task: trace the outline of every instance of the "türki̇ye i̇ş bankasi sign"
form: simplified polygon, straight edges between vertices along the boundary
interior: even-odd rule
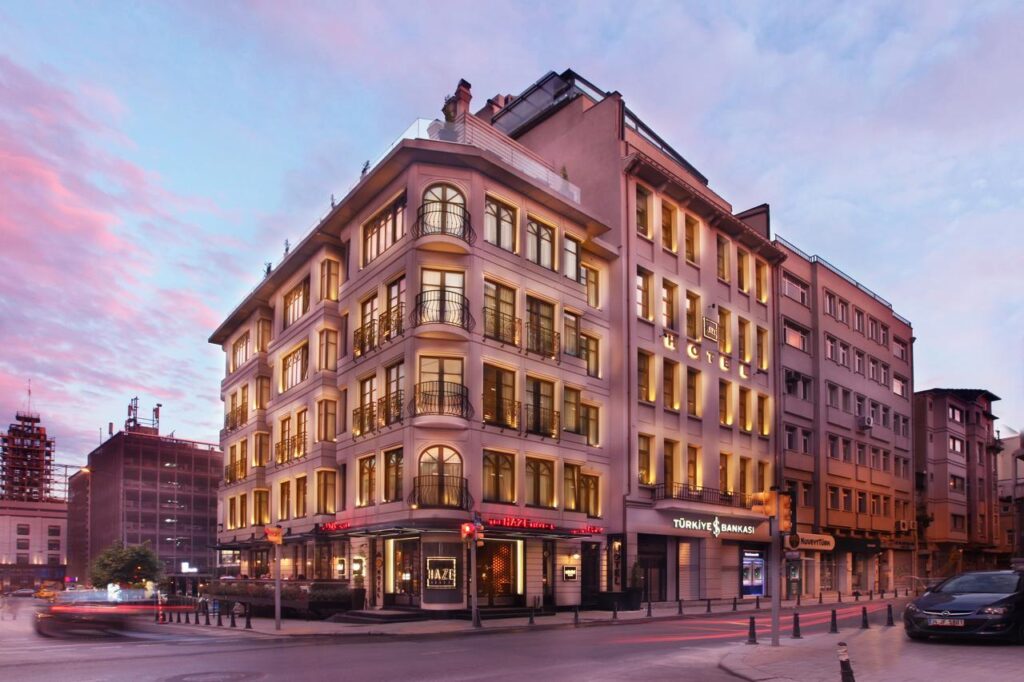
[[[756,526],[752,524],[737,523],[729,522],[723,522],[716,516],[713,520],[697,519],[685,517],[678,517],[673,520],[673,528],[709,533],[717,538],[721,533],[734,533],[739,534],[752,535],[756,533]]]

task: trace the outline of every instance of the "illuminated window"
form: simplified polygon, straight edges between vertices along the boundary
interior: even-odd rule
[[[749,254],[745,251],[741,249],[737,249],[737,287],[742,292],[749,292],[750,287]]]
[[[638,267],[636,277],[636,312],[637,316],[645,320],[651,321],[653,318],[651,308],[651,292],[653,276],[650,272]]]
[[[759,260],[755,260],[755,296],[757,301],[761,303],[767,303],[768,297],[768,268],[767,264]]]
[[[637,358],[637,366],[638,396],[641,401],[648,402],[653,402],[651,374],[652,374],[652,355],[644,351],[638,351]]]
[[[566,235],[563,240],[563,268],[565,276],[579,283],[585,283],[585,274],[582,272],[580,259],[581,255],[581,242],[577,239]]]
[[[661,205],[661,230],[662,244],[663,248],[674,253],[677,251],[676,218],[676,212],[674,206],[662,200]]]
[[[333,259],[328,258],[321,261],[320,272],[320,300],[338,301],[340,282],[340,266],[339,262]]]
[[[336,371],[337,367],[338,349],[338,333],[330,329],[324,329],[319,332],[318,337],[319,341],[318,348],[319,352],[318,365],[320,370],[332,371]]]
[[[515,503],[515,456],[511,454],[485,450],[483,458],[483,497],[484,501],[510,504]]]
[[[783,272],[782,277],[782,294],[806,306],[809,305],[809,289],[808,285],[787,272]]]
[[[725,283],[730,281],[730,263],[729,254],[730,244],[727,239],[719,235],[716,240],[717,248],[717,278]]]
[[[648,239],[651,239],[651,227],[649,217],[649,206],[650,194],[646,189],[637,184],[635,193],[636,209],[636,228],[639,235]]]
[[[688,366],[686,370],[687,378],[687,415],[695,417],[700,417],[700,406],[699,397],[700,379],[701,371]]]
[[[403,488],[403,448],[399,448],[387,451],[383,454],[385,468],[384,481],[383,502],[387,503],[401,501]]]
[[[405,230],[404,215],[406,200],[404,195],[376,214],[368,222],[363,225],[362,234],[363,265],[365,266],[380,256],[404,236]]]
[[[308,311],[309,303],[309,277],[306,277],[304,280],[290,290],[284,297],[284,328],[287,328],[301,317]]]
[[[662,324],[664,328],[673,331],[677,329],[677,296],[678,288],[675,284],[663,279],[662,286]]]
[[[699,295],[688,291],[686,297],[686,333],[688,338],[695,340],[699,340],[700,325],[699,327],[700,307],[700,299]]]
[[[527,240],[526,259],[549,270],[555,270],[554,255],[554,228],[530,219],[527,223]]]
[[[651,436],[643,434],[638,434],[638,479],[641,485],[654,485],[654,472],[652,466],[652,440]]]
[[[672,410],[680,410],[679,382],[679,364],[667,358],[663,360],[663,404],[664,408]]]
[[[725,426],[731,426],[733,422],[732,413],[732,398],[731,393],[732,383],[726,380],[720,378],[719,383],[719,413],[720,425]]]
[[[316,471],[317,485],[317,514],[332,514],[336,513],[337,475],[336,471]]]
[[[516,223],[515,218],[515,210],[503,203],[488,197],[485,203],[484,235],[486,241],[510,252],[515,252]]]
[[[248,360],[249,354],[249,332],[246,332],[234,342],[232,346],[232,354],[231,371],[235,371]]]
[[[685,257],[687,261],[694,265],[698,264],[699,250],[699,222],[690,215],[685,215],[684,237]]]
[[[279,486],[278,507],[278,520],[289,520],[291,511],[291,481],[282,481]]]
[[[302,518],[306,516],[307,512],[307,480],[306,476],[296,477],[295,484],[295,514],[296,518]]]
[[[554,508],[554,466],[551,461],[532,458],[526,458],[526,505],[547,508]]]
[[[302,382],[307,378],[308,372],[308,346],[305,344],[282,358],[282,392],[286,391]]]

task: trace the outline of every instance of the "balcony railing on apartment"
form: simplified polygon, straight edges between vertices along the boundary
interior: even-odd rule
[[[483,408],[483,420],[484,424],[496,426],[518,430],[520,421],[521,402],[509,399],[501,399],[487,400],[486,394],[482,402]]]
[[[403,421],[404,411],[404,391],[400,389],[389,395],[378,399],[377,404],[377,414],[378,422],[382,427]]]
[[[473,321],[469,308],[469,300],[463,295],[456,291],[438,289],[423,291],[416,296],[416,304],[414,312],[415,325],[430,324],[443,324],[455,326],[468,330],[472,329]]]
[[[304,435],[296,435],[275,443],[275,464],[279,466],[293,460],[299,459],[303,457],[307,454],[306,443],[306,439]]]
[[[484,336],[498,341],[504,344],[508,344],[518,347],[520,343],[522,324],[521,319],[512,315],[499,312],[496,308],[484,307]]]
[[[461,477],[436,475],[415,476],[412,491],[408,500],[410,505],[419,508],[443,508],[469,510],[472,506],[472,498],[470,494],[467,479]]]
[[[352,416],[352,432],[354,438],[377,431],[376,402],[370,402],[353,409]]]
[[[416,223],[413,230],[416,239],[426,236],[441,235],[455,237],[471,245],[475,240],[475,233],[472,227],[470,214],[464,205],[435,201],[426,201],[418,208]]]
[[[541,408],[531,404],[526,404],[524,412],[524,431],[527,433],[558,439],[560,431],[560,412],[558,411],[546,408]]]
[[[224,430],[231,431],[244,426],[248,419],[247,408],[244,406],[239,406],[229,410],[225,415],[224,422]]]
[[[231,483],[241,481],[245,479],[248,474],[245,460],[237,460],[233,462],[229,462],[224,468],[224,483]]]
[[[378,319],[378,339],[381,344],[404,333],[404,303],[399,303],[390,310],[384,312]]]
[[[450,382],[430,381],[416,384],[412,407],[414,415],[430,415],[453,416],[469,419],[472,414],[468,388],[461,384]]]
[[[751,502],[750,495],[733,491],[724,491],[717,489],[700,486],[693,486],[681,483],[663,484],[654,485],[653,500],[673,499],[692,502],[698,502],[715,505],[741,508],[749,507]]]
[[[357,358],[367,354],[378,347],[378,335],[377,337],[378,326],[377,321],[372,320],[355,329],[353,333],[353,356]]]
[[[537,354],[555,360],[560,360],[560,334],[547,325],[528,322],[526,326],[526,346],[527,352]]]

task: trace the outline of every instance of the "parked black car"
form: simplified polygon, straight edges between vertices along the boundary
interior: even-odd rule
[[[935,637],[1002,639],[1024,643],[1024,571],[1004,570],[967,572],[948,579],[931,588],[923,595],[907,605],[903,615],[905,630],[909,638],[919,640]]]

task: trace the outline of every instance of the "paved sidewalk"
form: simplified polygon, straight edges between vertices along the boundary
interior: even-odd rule
[[[720,661],[721,668],[742,679],[761,682],[839,682],[841,677],[837,646],[840,641],[847,644],[850,662],[857,682],[936,682],[952,679],[969,679],[973,682],[1006,681],[1021,678],[1024,661],[1024,648],[1017,645],[992,642],[948,642],[944,641],[914,642],[907,638],[899,621],[895,627],[873,626],[867,630],[848,628],[839,634],[813,635],[798,641],[784,636],[779,647],[770,647],[765,638],[756,646],[732,645]]]

